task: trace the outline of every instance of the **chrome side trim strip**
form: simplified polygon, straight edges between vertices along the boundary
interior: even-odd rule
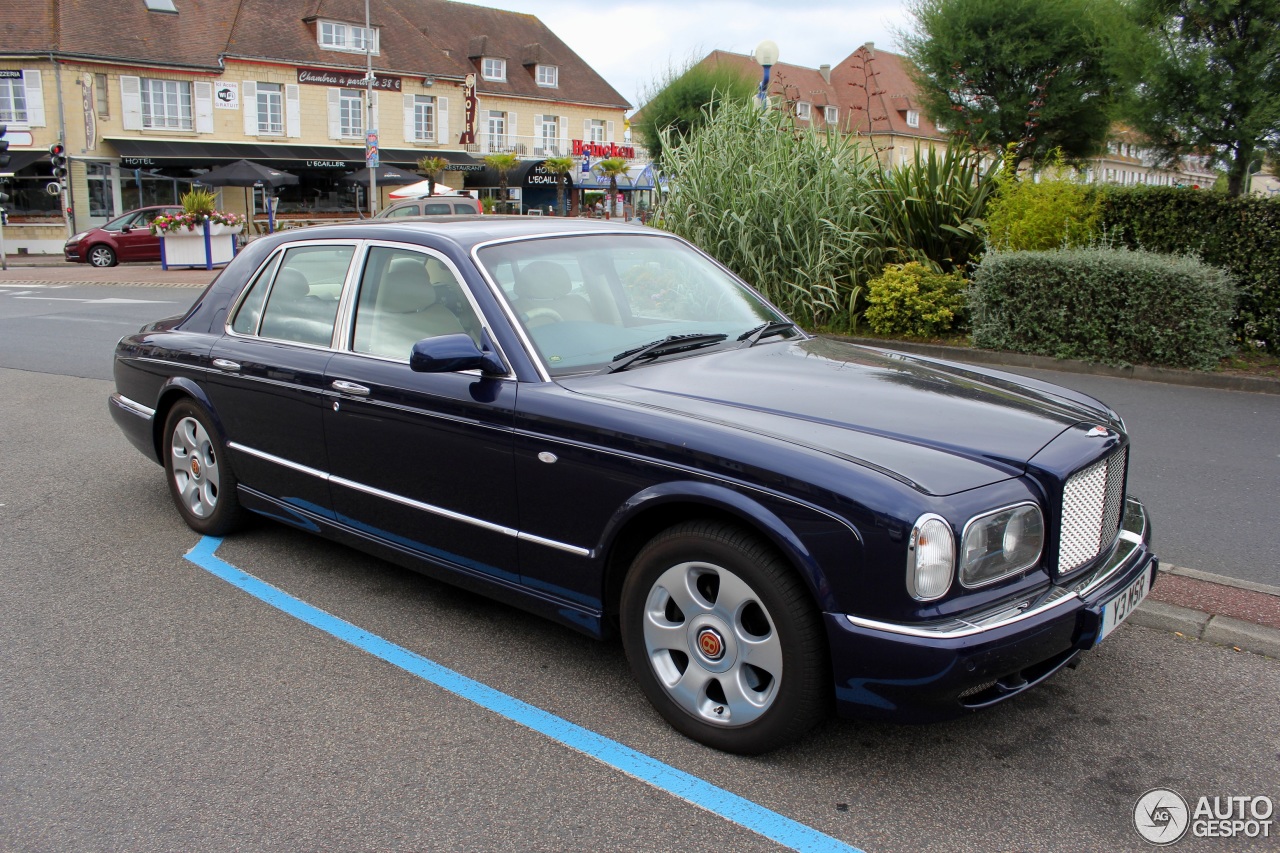
[[[234,450],[326,481],[428,513],[521,540],[566,552],[581,557],[594,557],[592,550],[556,541],[476,518],[343,478],[230,441],[227,445]]]
[[[327,473],[274,455],[250,448],[236,442],[228,442],[229,447],[238,452],[242,452],[260,459],[324,480],[328,480],[330,475]]]
[[[111,395],[111,400],[121,408],[145,419],[150,420],[154,418],[155,410],[147,407],[139,403],[116,392]]]

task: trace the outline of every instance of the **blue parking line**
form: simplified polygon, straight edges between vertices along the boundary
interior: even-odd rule
[[[285,613],[392,664],[458,696],[543,735],[619,771],[796,851],[836,851],[854,853],[863,852],[834,838],[612,740],[460,674],[304,602],[218,558],[215,553],[222,539],[206,536],[185,555],[189,561]]]

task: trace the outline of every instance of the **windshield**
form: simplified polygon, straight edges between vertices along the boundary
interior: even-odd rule
[[[497,282],[552,376],[602,370],[619,355],[677,335],[724,335],[724,343],[711,349],[737,345],[765,323],[785,322],[785,318],[727,272],[682,241],[658,235],[640,233],[569,236],[502,243],[481,249],[477,256],[493,280]],[[702,350],[678,347],[658,357],[684,357]],[[800,334],[789,327],[779,338]]]

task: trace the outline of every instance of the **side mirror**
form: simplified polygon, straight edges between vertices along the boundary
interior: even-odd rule
[[[506,374],[506,367],[488,346],[487,335],[485,349],[478,348],[471,337],[463,333],[459,333],[420,340],[413,345],[410,360],[410,367],[414,372],[429,373],[457,372],[478,369],[487,374]]]

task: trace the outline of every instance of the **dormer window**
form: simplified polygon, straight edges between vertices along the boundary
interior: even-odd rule
[[[839,112],[839,107],[829,105],[824,108],[824,120],[826,124],[835,124],[838,122]]]
[[[908,127],[914,128],[918,128],[920,123],[920,116],[918,110],[910,109],[906,111],[906,123]]]
[[[811,104],[807,102],[796,102],[796,117],[801,120],[809,120],[811,116]]]
[[[366,28],[343,23],[328,21],[319,21],[317,29],[318,43],[320,47],[330,50],[365,53],[366,52],[378,53],[377,28]]]
[[[539,64],[536,67],[536,81],[538,86],[545,87],[558,87],[558,66]]]
[[[502,82],[506,80],[506,60],[497,58],[485,57],[482,61],[481,75],[485,80]]]

